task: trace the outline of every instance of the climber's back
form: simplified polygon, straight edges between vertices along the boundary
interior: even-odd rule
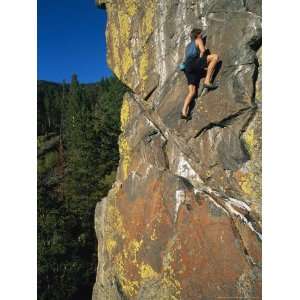
[[[196,58],[200,56],[200,51],[196,44],[195,40],[193,40],[186,46],[185,53],[185,64],[189,63],[196,59]]]

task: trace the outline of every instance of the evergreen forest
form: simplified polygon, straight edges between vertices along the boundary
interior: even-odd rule
[[[118,137],[120,133],[120,112],[123,95],[128,89],[115,77],[107,78],[93,84],[80,84],[75,74],[70,83],[55,83],[44,81],[37,81],[37,148],[38,171],[37,177],[38,223],[38,300],[79,300],[91,299],[93,285],[96,277],[97,259],[97,243],[94,228],[94,211],[97,202],[106,195],[114,181],[119,160],[118,145]]]

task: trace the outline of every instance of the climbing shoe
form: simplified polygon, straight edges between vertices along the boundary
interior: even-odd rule
[[[205,84],[204,82],[203,87],[203,89],[212,90],[216,89],[217,87],[218,89],[218,85],[214,84]]]
[[[188,114],[186,117],[185,115],[181,113],[180,118],[181,119],[187,120],[187,121],[191,119],[191,116]]]
[[[205,95],[206,93],[207,95],[208,89],[209,88],[202,87],[201,91],[200,89],[199,97],[201,97]]]

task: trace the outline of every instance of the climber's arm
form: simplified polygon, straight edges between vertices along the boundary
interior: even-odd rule
[[[196,44],[198,45],[200,52],[200,56],[201,58],[204,54],[206,50],[206,49],[204,45],[203,41],[201,37],[200,37],[196,40]]]

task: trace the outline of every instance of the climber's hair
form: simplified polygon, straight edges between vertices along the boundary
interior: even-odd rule
[[[202,33],[201,29],[197,28],[196,28],[192,29],[192,30],[190,34],[191,39],[194,40],[196,39],[198,35]]]

